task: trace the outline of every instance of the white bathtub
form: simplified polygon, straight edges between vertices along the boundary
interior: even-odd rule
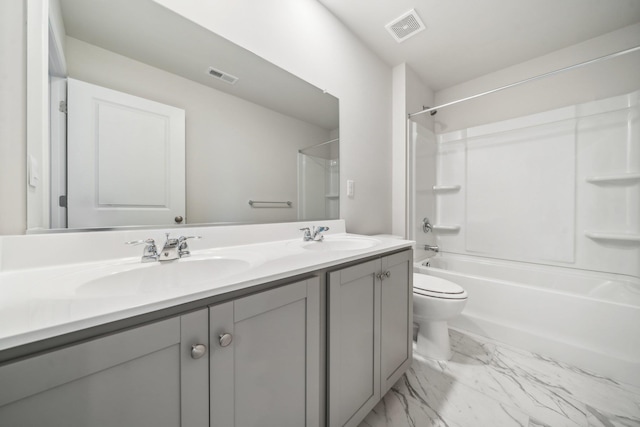
[[[459,284],[468,292],[469,297],[462,315],[450,322],[451,326],[550,357],[622,382],[640,386],[640,279],[628,276],[583,271],[574,269],[504,261],[485,258],[442,253],[430,259],[430,267],[422,266],[423,260],[415,263],[415,272],[441,277]]]

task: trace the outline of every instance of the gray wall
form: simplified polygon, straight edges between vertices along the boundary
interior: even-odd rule
[[[478,125],[507,119],[627,93],[637,89],[640,81],[637,72],[640,67],[640,53],[636,52],[625,56],[596,64],[500,92],[454,106],[442,109],[436,116],[436,133],[444,133]],[[436,97],[436,104],[441,104],[493,89],[525,79],[625,49],[640,45],[640,23],[604,35],[504,69],[437,92]]]
[[[346,180],[355,180],[355,198],[342,197],[340,201],[340,217],[346,220],[347,230],[354,233],[389,233],[391,229],[391,68],[371,52],[340,22],[316,0],[238,0],[231,2],[216,2],[196,0],[155,0],[160,3],[262,57],[318,87],[322,88],[340,99],[340,131],[341,193],[346,194]]]
[[[25,193],[26,169],[26,68],[25,4],[22,0],[3,0],[0,4],[0,165],[0,206],[4,207],[0,212],[0,234],[23,234],[26,228],[26,197]]]

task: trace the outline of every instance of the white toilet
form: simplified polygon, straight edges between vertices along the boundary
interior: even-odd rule
[[[414,273],[413,278],[413,308],[414,322],[418,324],[416,352],[424,357],[437,360],[448,360],[452,357],[449,338],[447,321],[453,318],[461,313],[467,301],[467,293],[462,287],[450,281],[438,277]]]

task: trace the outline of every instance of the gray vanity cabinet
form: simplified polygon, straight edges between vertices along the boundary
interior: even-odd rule
[[[411,271],[412,251],[408,250],[381,257],[328,273],[327,300],[319,277],[314,277],[237,298],[182,314],[34,355],[0,366],[0,426],[107,427],[113,426],[160,427],[237,427],[266,426],[289,427],[319,427],[326,422],[331,426],[356,426],[411,364]],[[327,338],[320,334],[328,315]],[[325,369],[330,381],[325,383]]]
[[[287,427],[320,426],[320,309],[319,278],[313,278],[210,307],[210,382],[211,386],[210,407],[211,426],[230,427],[270,426]]]
[[[141,326],[0,366],[0,426],[107,427],[111,426],[160,427],[254,426],[303,427],[319,427],[321,418],[320,337],[320,279],[314,278],[278,287],[172,318]]]
[[[412,363],[413,340],[413,251],[406,251],[381,258],[381,271],[386,273],[381,283],[381,312],[380,327],[381,341],[380,345],[381,359],[381,397],[385,395],[389,390],[400,378]]]
[[[328,273],[328,317],[328,371],[328,418],[330,427],[357,426],[412,363],[412,251],[404,251]]]
[[[96,427],[134,426],[138,427],[179,426],[185,427],[206,426],[208,422],[208,367],[207,358],[193,359],[192,346],[198,343],[206,344],[208,337],[207,320],[208,314],[206,308],[198,311],[117,333],[32,357],[0,367],[0,425],[16,427],[25,426]]]

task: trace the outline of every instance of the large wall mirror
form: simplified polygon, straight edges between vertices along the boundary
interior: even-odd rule
[[[49,43],[41,43],[42,69],[46,69],[47,81],[41,80],[47,101],[41,145],[28,138],[28,232],[65,229],[110,229],[123,226],[171,226],[181,224],[258,223],[339,218],[339,142],[338,99],[151,0],[52,0],[40,20]],[[34,43],[29,43],[29,86],[34,80],[34,48]],[[28,25],[34,25],[33,12]]]

